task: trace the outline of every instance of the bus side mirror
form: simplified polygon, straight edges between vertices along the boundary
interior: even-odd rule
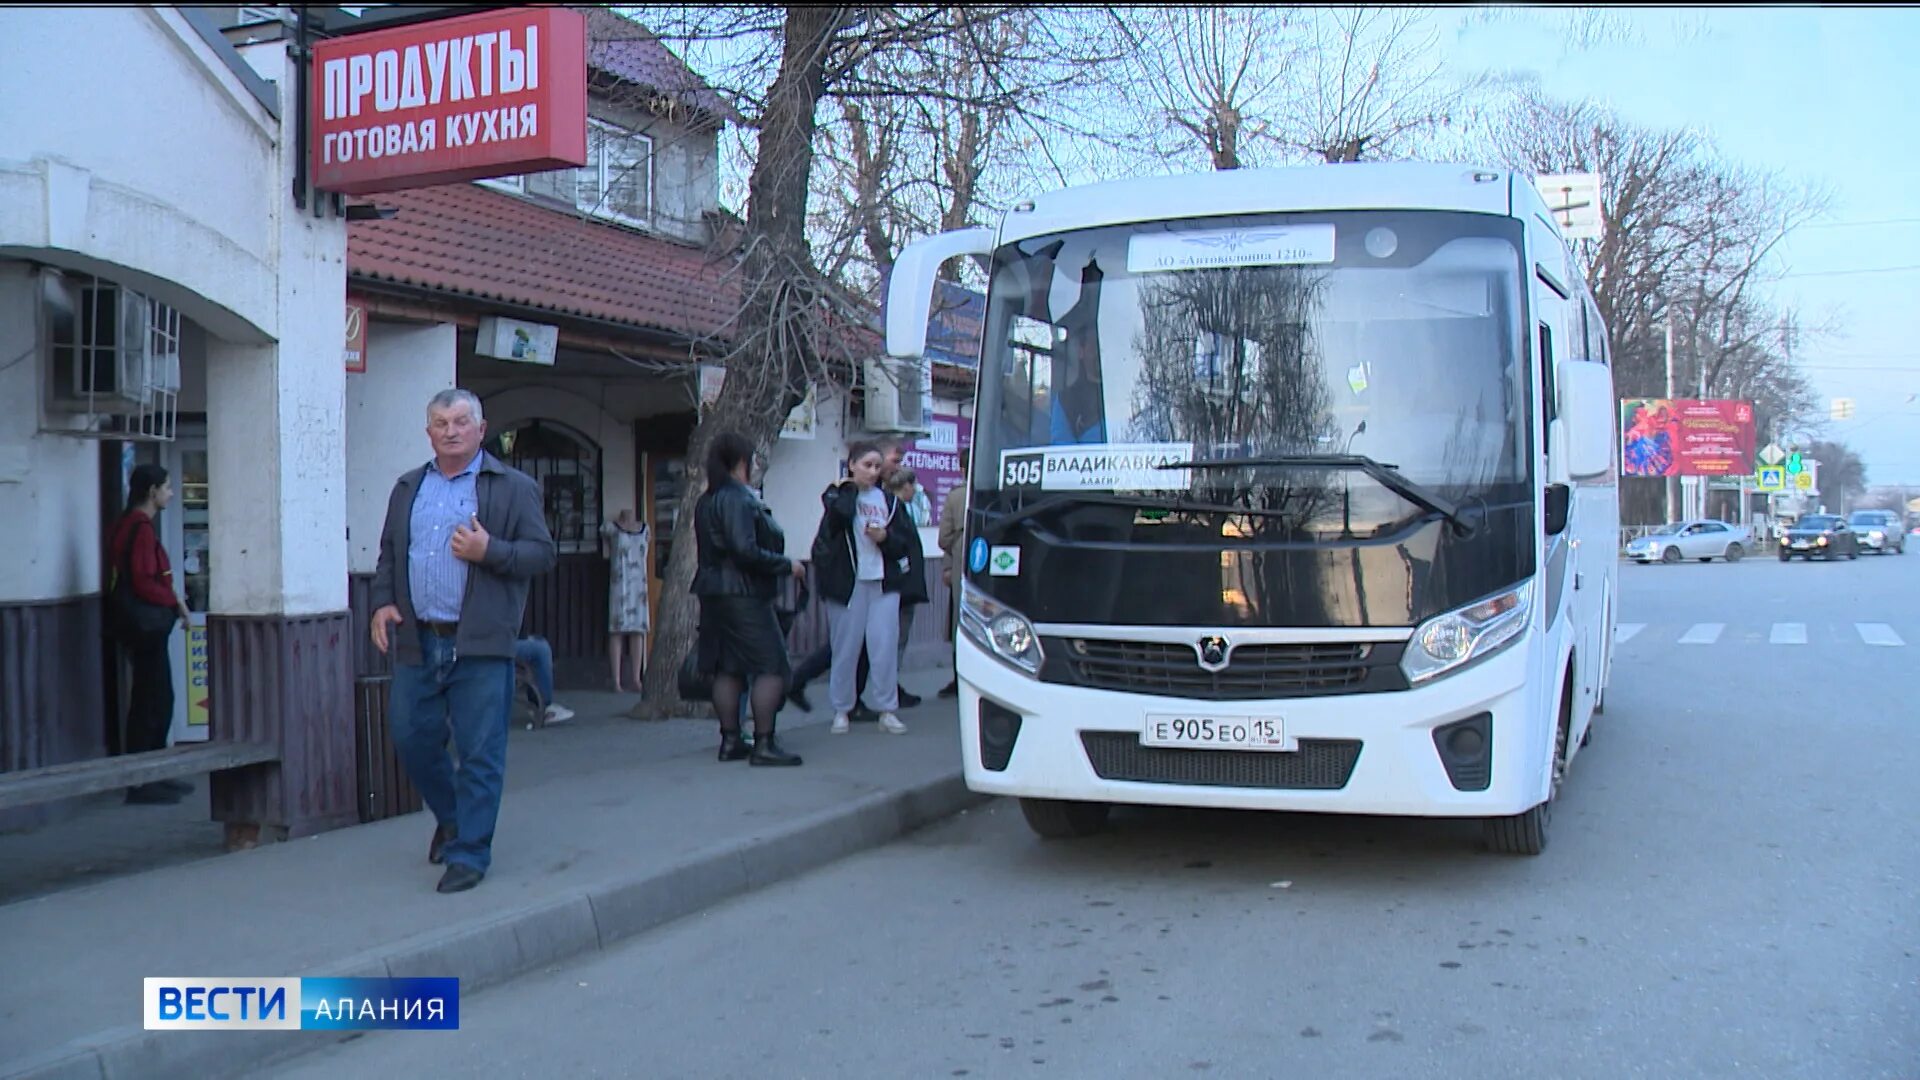
[[[887,283],[886,306],[886,344],[888,354],[896,358],[917,359],[924,355],[934,285],[940,266],[950,258],[966,255],[985,256],[992,252],[994,230],[983,227],[945,232],[913,241],[902,250],[892,269]]]
[[[1556,536],[1564,532],[1568,524],[1570,513],[1571,487],[1564,484],[1549,484],[1545,490],[1544,511],[1544,530],[1547,535]]]
[[[1605,365],[1589,361],[1563,360],[1557,364],[1556,379],[1559,395],[1559,416],[1565,420],[1566,436],[1564,443],[1568,476],[1578,479],[1606,475],[1613,469],[1617,410],[1611,373]]]

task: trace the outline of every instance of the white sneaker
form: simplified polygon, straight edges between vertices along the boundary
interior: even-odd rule
[[[549,724],[556,724],[564,722],[572,718],[576,715],[574,711],[564,706],[557,704],[551,704],[544,710],[544,723]]]
[[[878,718],[879,727],[887,733],[897,735],[907,733],[907,726],[892,712],[884,712]]]
[[[835,715],[830,730],[832,734],[846,734],[849,730],[849,715],[843,711]]]

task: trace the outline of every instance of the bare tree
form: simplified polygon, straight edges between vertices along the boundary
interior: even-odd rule
[[[1271,111],[1279,107],[1278,90],[1298,46],[1292,37],[1292,13],[1285,9],[1260,7],[1173,7],[1121,12],[1116,24],[1134,47],[1130,60],[1118,74],[1117,88],[1147,126],[1136,138],[1144,152],[1163,160],[1179,161],[1198,148],[1214,170],[1237,169],[1248,163],[1249,142],[1263,139],[1268,133]]]
[[[1791,362],[1797,335],[1780,331],[1791,316],[1772,307],[1765,288],[1780,273],[1774,255],[1788,232],[1826,210],[1826,196],[1773,175],[1740,168],[1717,156],[1709,142],[1692,132],[1655,130],[1633,125],[1594,104],[1560,102],[1530,89],[1519,93],[1490,129],[1489,142],[1509,166],[1533,173],[1581,171],[1600,175],[1603,239],[1578,241],[1573,246],[1608,329],[1618,391],[1624,397],[1665,395],[1667,377],[1666,328],[1674,329],[1674,389],[1684,395],[1703,388],[1709,395],[1734,395],[1754,401],[1761,434],[1799,420],[1812,407],[1812,390]],[[1655,520],[1661,515],[1659,485],[1627,482],[1627,520]]]
[[[689,441],[689,459],[700,461],[717,433],[736,430],[765,450],[785,416],[815,385],[850,385],[857,360],[879,349],[874,302],[823,272],[812,244],[815,169],[824,122],[859,120],[844,142],[854,160],[883,161],[876,139],[895,139],[886,126],[870,126],[880,112],[933,100],[964,110],[1017,110],[1059,75],[1051,62],[1058,40],[1045,34],[1009,39],[984,32],[988,22],[1007,16],[1003,7],[792,6],[749,8],[648,8],[643,14],[660,38],[689,57],[742,114],[751,154],[742,241],[732,273],[740,294],[738,314],[724,331],[702,345],[727,371],[718,397],[703,409]],[[692,639],[696,604],[689,592],[695,564],[691,511],[704,491],[704,479],[692,472],[677,519],[663,585],[650,669],[676,671]],[[871,172],[868,190],[854,192],[851,238],[885,256],[892,242],[883,208],[899,194],[889,181]],[[681,710],[673,678],[649,679],[641,712],[659,716]],[[927,80],[927,71],[961,72],[971,63],[982,78]],[[955,171],[964,171],[964,146],[955,145]],[[875,220],[882,227],[870,237],[867,226]],[[855,130],[868,142],[856,147]]]
[[[1297,59],[1289,68],[1280,110],[1275,114],[1268,135],[1292,153],[1332,163],[1405,156],[1458,119],[1484,89],[1484,78],[1458,82],[1446,73],[1438,46],[1438,29],[1424,8],[1316,8],[1302,24]]]

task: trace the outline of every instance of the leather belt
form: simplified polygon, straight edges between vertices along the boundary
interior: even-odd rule
[[[442,637],[456,637],[458,630],[458,622],[439,622],[423,621],[420,625],[429,632]]]

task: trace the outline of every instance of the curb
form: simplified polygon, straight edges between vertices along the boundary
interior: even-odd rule
[[[458,977],[464,995],[561,961],[606,948],[682,917],[896,839],[991,798],[969,791],[957,772],[913,787],[871,794],[834,809],[816,812],[743,840],[726,843],[641,875],[572,890],[501,918],[458,925],[401,940],[303,975],[311,977]],[[100,1080],[228,1077],[301,1056],[331,1042],[310,1032],[171,1032],[122,1027],[87,1036],[33,1059],[0,1065],[4,1080]]]

